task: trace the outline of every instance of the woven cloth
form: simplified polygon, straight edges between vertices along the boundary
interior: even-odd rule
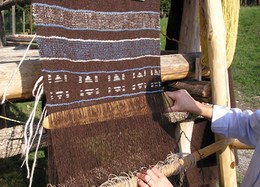
[[[156,0],[148,1],[118,0],[73,1],[55,0],[35,0],[33,4],[39,50],[42,67],[48,114],[54,116],[50,122],[50,169],[50,181],[54,184],[61,184],[67,186],[94,186],[99,185],[108,179],[109,174],[119,175],[123,172],[134,171],[142,167],[151,165],[165,159],[167,154],[176,150],[176,143],[173,137],[174,128],[163,115],[164,104],[160,79],[160,70],[159,5],[160,1]],[[85,120],[85,124],[78,124],[81,119]]]

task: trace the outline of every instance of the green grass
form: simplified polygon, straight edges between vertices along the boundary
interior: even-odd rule
[[[5,159],[0,159],[0,187],[23,187],[28,186],[28,181],[26,178],[26,171],[25,166],[21,167],[23,160],[20,155]],[[26,122],[31,111],[34,105],[34,102],[29,102],[13,103],[7,102],[6,106],[7,104],[8,113],[7,117],[24,122]],[[38,159],[37,160],[37,165],[35,169],[35,173],[34,177],[33,186],[42,187],[46,187],[46,176],[47,160],[43,150],[40,150],[37,155]],[[36,114],[35,123],[39,120],[41,112],[41,104],[38,105]],[[31,167],[33,162],[34,152],[29,154],[29,162]],[[7,121],[8,127],[16,125],[16,123]]]
[[[235,90],[238,91],[236,97],[241,100],[254,109],[260,106],[260,6],[253,7],[241,7],[240,13],[237,43],[234,58],[232,65],[234,85]],[[167,22],[167,18],[163,18],[161,21],[161,32],[166,33]],[[165,36],[161,35],[161,50],[164,50],[166,42]]]
[[[166,31],[167,27],[168,18],[162,18],[160,24],[160,31],[161,29],[160,38],[160,47],[161,51],[165,50],[166,40],[165,36],[163,35],[166,35]]]
[[[26,178],[26,171],[25,167],[21,167],[23,160],[19,155],[6,159],[0,159],[0,186],[3,187],[24,187],[29,185],[28,181]],[[35,170],[34,178],[32,187],[33,186],[38,187],[45,187],[46,185],[46,171],[47,165],[46,158],[45,154],[43,150],[40,150],[37,155],[38,155],[37,164]],[[34,152],[31,152],[29,156],[29,160],[30,168],[33,162]]]
[[[238,34],[237,44],[234,59],[232,64],[233,72],[233,77],[235,89],[239,90],[243,96],[244,101],[249,103],[255,108],[260,106],[260,7],[258,6],[256,7],[241,7],[240,14]]]

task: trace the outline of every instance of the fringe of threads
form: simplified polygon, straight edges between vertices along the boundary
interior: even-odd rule
[[[41,139],[43,132],[43,128],[41,125],[43,120],[46,116],[46,108],[44,108],[39,121],[35,130],[34,127],[33,129],[36,112],[37,107],[42,96],[44,92],[43,83],[43,77],[41,76],[37,81],[35,84],[33,91],[33,95],[35,98],[34,106],[26,123],[24,129],[24,147],[22,153],[23,158],[24,156],[24,160],[21,167],[25,164],[26,165],[27,173],[27,179],[29,179],[29,187],[31,187],[33,178],[33,176],[36,164],[38,150],[40,145]],[[34,155],[34,159],[33,164],[31,169],[30,171],[29,162],[29,154],[32,146],[35,141],[37,135],[39,135],[36,148]]]
[[[185,172],[188,168],[194,167],[196,165],[196,161],[195,157],[191,154],[186,155],[179,153],[178,154],[174,153],[170,153],[164,161],[161,161],[157,163],[154,167],[155,167],[166,176],[177,175],[177,174]],[[136,172],[128,173],[124,173],[120,176],[110,175],[108,181],[100,185],[100,187],[137,187],[137,179],[136,174],[138,171],[134,171]],[[189,162],[185,164],[183,164],[183,159],[185,156],[189,157]],[[146,169],[148,168],[141,168],[139,171],[141,171]]]

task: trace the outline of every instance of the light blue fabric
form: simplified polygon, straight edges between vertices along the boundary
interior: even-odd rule
[[[244,187],[260,187],[260,140],[259,142],[260,136],[260,109],[255,112],[249,111],[251,110],[242,111],[236,108],[230,109],[220,106],[215,105],[213,108],[212,124],[211,128],[214,133],[222,134],[226,137],[230,137],[239,139],[242,142],[255,147],[254,155],[253,156],[241,186]]]

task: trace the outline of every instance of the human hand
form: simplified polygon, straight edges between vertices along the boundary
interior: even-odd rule
[[[167,178],[161,173],[160,172],[157,168],[153,167],[152,169],[149,169],[141,173],[137,173],[138,180],[137,181],[139,187],[173,187],[173,186]]]
[[[181,90],[170,92],[166,92],[166,93],[170,99],[172,99],[174,104],[167,110],[170,112],[189,112],[197,115],[201,115],[206,118],[210,120],[212,117],[213,107],[210,105],[203,104],[193,99],[191,95],[185,90]]]
[[[170,112],[189,112],[197,114],[198,112],[198,102],[193,99],[192,96],[185,90],[184,89],[180,90],[171,92],[166,92],[167,96],[171,99],[172,99],[174,104],[167,110]]]

